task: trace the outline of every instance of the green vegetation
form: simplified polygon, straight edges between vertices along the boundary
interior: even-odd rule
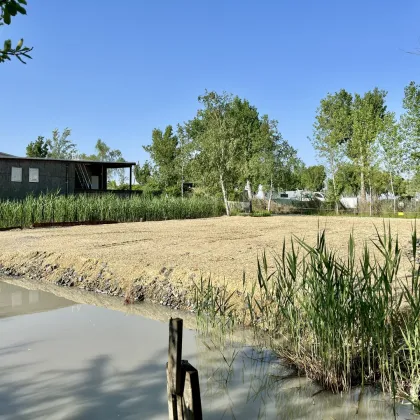
[[[19,14],[26,15],[26,11],[25,7],[27,3],[26,0],[0,0],[0,28],[4,25],[10,25],[13,17]],[[24,41],[22,38],[17,44],[16,47],[12,47],[12,41],[9,39],[4,42],[3,48],[0,48],[0,63],[6,62],[6,60],[10,61],[12,57],[16,57],[20,61],[25,64],[26,64],[23,58],[27,59],[27,58],[31,59],[29,52],[33,49],[22,45]]]
[[[271,212],[266,210],[260,210],[258,211],[254,211],[251,213],[250,214],[251,217],[267,217],[271,216]]]
[[[343,89],[322,99],[316,115],[312,143],[319,157],[325,164],[328,176],[328,200],[335,204],[337,213],[339,209],[339,199],[342,194],[360,194],[362,205],[367,199],[367,193],[374,198],[380,195],[389,193],[400,196],[413,196],[418,189],[419,130],[420,122],[420,86],[412,82],[405,89],[403,103],[405,111],[398,122],[394,112],[387,110],[386,99],[387,92],[375,88],[363,95],[350,93]],[[396,201],[394,197],[394,212],[396,212]]]
[[[265,253],[258,260],[257,278],[254,282],[244,279],[242,292],[246,302],[244,306],[232,302],[233,293],[213,286],[211,281],[202,281],[196,288],[196,310],[211,326],[225,326],[239,323],[252,324],[257,332],[265,332],[272,338],[272,345],[281,357],[287,360],[302,373],[317,381],[334,392],[349,390],[353,386],[378,385],[395,397],[405,398],[420,408],[420,269],[418,263],[411,257],[410,272],[404,272],[401,265],[403,251],[396,236],[392,237],[390,227],[383,232],[373,241],[375,252],[371,252],[366,244],[358,255],[353,237],[349,237],[347,257],[342,258],[328,247],[325,233],[320,233],[313,247],[298,239],[293,240],[288,250],[284,241],[281,253],[274,257],[275,268],[270,270]],[[411,244],[411,255],[417,255],[417,234],[414,229]]]
[[[324,191],[326,199],[326,208],[334,207],[337,215],[342,209],[340,198],[347,195],[360,196],[357,212],[379,214],[380,196],[390,196],[393,201],[392,213],[397,213],[397,201],[401,199],[411,200],[420,189],[419,153],[420,131],[420,86],[412,82],[405,89],[403,103],[404,112],[399,119],[387,108],[385,91],[375,88],[363,94],[350,93],[343,89],[322,99],[316,113],[312,143],[322,165],[305,166],[295,150],[281,135],[277,121],[259,113],[256,107],[247,100],[224,92],[205,91],[198,99],[200,106],[192,119],[174,128],[169,124],[164,130],[156,128],[152,131],[151,144],[141,146],[150,155],[150,159],[136,165],[133,172],[135,187],[150,195],[172,197],[183,196],[186,192],[198,196],[218,198],[224,202],[226,215],[232,213],[228,201],[251,201],[260,184],[265,192],[264,209],[270,212],[281,192],[295,190]],[[67,128],[61,133],[54,129],[52,138],[46,140],[41,136],[27,147],[27,156],[62,158],[76,158],[104,161],[124,161],[121,150],[112,149],[102,140],[97,141],[94,154],[78,153],[76,145],[69,138],[71,130]],[[110,170],[109,189],[123,189],[129,182],[123,169]]]
[[[199,218],[220,216],[223,212],[222,202],[208,198],[190,198],[186,199],[176,198],[145,198],[141,197],[121,198],[112,194],[105,195],[77,195],[68,197],[57,195],[45,195],[35,198],[31,196],[22,201],[0,201],[0,228],[29,227],[35,223],[64,222],[112,221],[119,222],[154,221],[158,220]]]
[[[183,195],[185,182],[193,183],[193,193],[218,197],[225,203],[226,214],[230,214],[229,201],[246,199],[244,192],[246,187],[248,200],[252,199],[252,193],[258,189],[258,185],[262,184],[268,190],[288,188],[292,189],[301,187],[302,183],[300,174],[305,165],[297,156],[297,151],[283,139],[278,129],[277,121],[269,119],[268,115],[259,115],[257,108],[244,99],[226,93],[206,92],[198,98],[200,106],[194,118],[182,125],[177,125],[176,134],[170,124],[165,130],[153,129],[151,143],[143,148],[150,154],[151,160],[135,169],[135,179],[147,190],[159,190],[168,195]]]

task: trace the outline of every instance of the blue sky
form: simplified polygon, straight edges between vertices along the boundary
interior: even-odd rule
[[[279,121],[280,131],[307,164],[315,164],[316,156],[307,138],[311,135],[316,108],[324,96],[341,88],[362,93],[377,86],[388,91],[388,108],[400,113],[404,87],[412,80],[419,82],[420,57],[405,53],[420,46],[420,3],[416,0],[355,0],[346,2],[334,0],[128,0],[121,2],[106,0],[28,0],[27,17],[16,17],[11,26],[0,28],[0,40],[25,38],[25,44],[34,46],[33,57],[26,66],[16,61],[0,65],[0,151],[24,156],[26,145],[40,135],[48,137],[54,128],[71,128],[73,140],[82,152],[91,153],[98,138],[121,150],[126,160],[144,161],[147,157],[141,146],[150,143],[152,129],[185,121],[193,117],[198,107],[197,98],[205,89],[230,92],[246,98],[263,113]]]

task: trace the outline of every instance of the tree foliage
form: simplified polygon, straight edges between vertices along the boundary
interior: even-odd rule
[[[178,179],[176,167],[178,152],[178,138],[173,132],[172,126],[168,125],[164,132],[157,128],[152,131],[152,141],[151,145],[143,146],[144,150],[150,154],[151,158],[155,165],[153,171],[157,182],[166,193],[174,193],[177,189]]]
[[[38,136],[37,140],[33,142],[30,142],[26,148],[26,156],[31,157],[41,158],[45,158],[48,156],[49,150],[49,145],[47,141],[45,141],[43,136]]]
[[[322,190],[324,186],[324,182],[326,178],[326,173],[324,165],[313,165],[315,166],[310,166],[304,169],[303,169],[301,177],[302,184],[305,189],[316,192]]]
[[[76,144],[72,142],[69,138],[71,134],[71,129],[65,128],[61,134],[58,129],[53,130],[52,134],[52,138],[47,140],[46,142],[48,145],[49,151],[47,157],[51,158],[62,159],[71,159],[76,157],[77,153]]]
[[[386,107],[385,102],[386,92],[375,87],[375,90],[366,92],[363,96],[355,93],[352,110],[352,135],[347,144],[347,151],[348,155],[355,165],[359,167],[360,173],[360,183],[361,181],[360,193],[363,201],[366,197],[365,181],[370,177],[372,167],[375,163],[375,157],[379,156],[376,149],[377,143],[377,139],[384,127],[384,120],[386,116]]]
[[[139,185],[143,186],[147,185],[150,180],[152,176],[152,167],[149,161],[146,160],[144,164],[140,166],[140,161],[134,168],[134,177],[136,181]]]
[[[419,85],[412,81],[409,85],[405,87],[404,92],[403,107],[405,112],[401,117],[401,125],[406,141],[407,141],[406,146],[407,151],[409,152],[407,158],[408,169],[414,172],[418,171],[420,160],[420,85]]]
[[[317,110],[316,119],[312,141],[313,146],[318,155],[325,164],[328,174],[331,178],[332,191],[330,194],[338,212],[338,206],[340,195],[341,194],[336,183],[336,174],[345,156],[345,145],[352,137],[352,95],[343,89],[334,94],[329,94],[322,100]]]
[[[26,11],[25,7],[27,4],[26,0],[0,0],[0,27],[4,25],[10,25],[13,17],[17,16],[19,14],[26,15]],[[15,47],[12,46],[12,41],[8,39],[4,41],[3,48],[0,49],[0,63],[11,60],[11,57],[16,57],[20,61],[25,64],[24,59],[31,59],[30,53],[33,49],[23,45],[24,41],[23,38],[19,40]]]

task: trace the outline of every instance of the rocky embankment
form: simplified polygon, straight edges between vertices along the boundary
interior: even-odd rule
[[[140,278],[129,281],[125,279],[117,278],[106,262],[87,260],[76,269],[68,264],[68,260],[62,256],[49,254],[44,252],[35,252],[25,257],[15,256],[8,258],[0,257],[0,274],[23,277],[36,281],[46,282],[61,286],[80,289],[122,298],[126,304],[130,304],[145,300],[174,309],[193,310],[192,298],[193,294],[193,283],[192,280],[187,288],[170,279],[172,270],[164,267],[160,270],[159,276]],[[66,263],[61,263],[63,259]]]

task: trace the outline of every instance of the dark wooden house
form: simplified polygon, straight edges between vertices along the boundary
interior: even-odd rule
[[[20,157],[0,153],[0,199],[21,199],[30,194],[37,195],[44,193],[57,193],[67,195],[81,193],[100,193],[107,192],[108,170],[124,168],[129,168],[130,176],[129,192],[131,191],[132,167],[136,164],[132,162],[111,162],[42,158]],[[126,190],[118,193],[127,194]]]

